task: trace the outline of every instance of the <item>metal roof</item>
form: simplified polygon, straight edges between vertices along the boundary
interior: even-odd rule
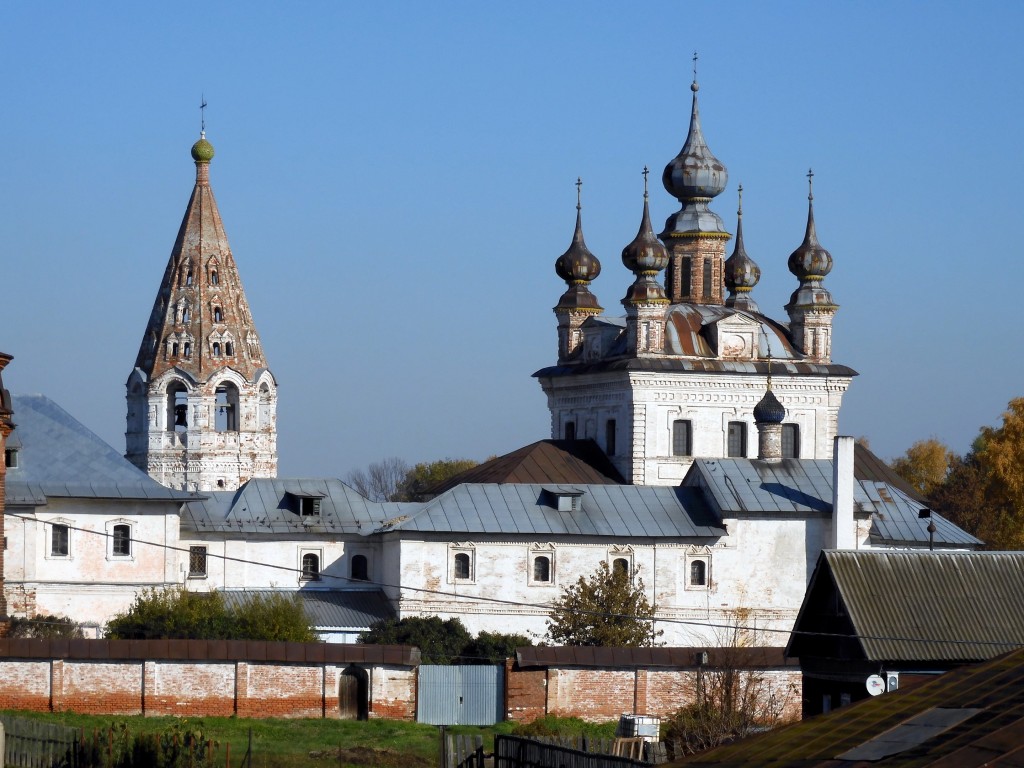
[[[339,480],[331,478],[298,479],[276,478],[254,478],[235,491],[211,492],[206,499],[185,504],[182,513],[182,529],[198,532],[275,533],[319,534],[348,533],[367,535],[386,521],[420,508],[418,503],[380,503],[370,501]],[[296,500],[300,497],[320,497],[319,515],[301,515]]]
[[[760,459],[696,459],[684,483],[708,489],[712,506],[722,516],[745,515],[832,515],[833,459],[788,459],[770,462]],[[871,516],[870,541],[877,546],[924,545],[930,543],[926,520],[919,519],[918,512],[923,506],[919,500],[886,483],[854,478],[854,515]],[[933,544],[942,547],[969,548],[981,546],[983,542],[933,512],[936,529]]]
[[[915,768],[952,768],[956,766],[993,766],[1018,768],[1022,765],[1020,745],[1024,743],[1024,649],[985,663],[949,671],[933,680],[873,698],[754,737],[750,737],[690,757],[672,764],[691,766],[789,768],[864,766]]]
[[[237,606],[256,598],[267,598],[274,595],[294,596],[301,600],[306,616],[313,627],[320,629],[334,628],[341,629],[367,629],[376,621],[395,618],[395,613],[389,601],[381,590],[224,590],[222,594],[229,606]]]
[[[13,400],[15,431],[19,441],[18,466],[7,469],[5,498],[8,504],[44,504],[47,496],[63,497],[143,499],[171,501],[202,498],[196,494],[168,489],[129,462],[118,452],[47,397],[40,395],[14,395]]]
[[[683,372],[745,374],[766,376],[768,372],[768,360],[744,361],[697,357],[690,358],[672,357],[655,357],[633,358],[618,357],[587,363],[574,363],[545,367],[532,374],[536,378],[555,377],[617,371],[630,372],[679,373]],[[772,359],[771,372],[777,378],[789,375],[832,377],[852,377],[858,375],[855,370],[845,365],[812,363]]]
[[[490,460],[470,469],[431,489],[430,493],[436,495],[462,483],[551,483],[574,484],[621,484],[625,482],[618,471],[593,439],[579,440],[542,440]]]
[[[1024,645],[1024,552],[825,551],[811,580],[825,567],[835,583],[868,660],[984,660]]]
[[[711,512],[699,489],[662,486],[527,484],[463,484],[444,493],[423,505],[421,510],[382,529],[426,532],[549,535],[584,535],[626,537],[668,537],[672,538],[721,537],[727,533]],[[582,493],[574,510],[558,512],[557,493],[577,494]]]

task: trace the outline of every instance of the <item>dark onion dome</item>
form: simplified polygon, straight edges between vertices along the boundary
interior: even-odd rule
[[[198,163],[209,163],[214,156],[214,149],[211,143],[205,137],[205,131],[203,131],[199,140],[191,147],[191,155],[194,161]]]
[[[749,295],[754,286],[758,283],[761,273],[760,268],[746,253],[743,239],[742,220],[742,184],[738,189],[740,201],[737,215],[738,219],[735,246],[733,252],[724,264],[724,282],[731,295],[725,301],[726,306],[754,312],[760,311],[757,304]]]
[[[636,275],[636,281],[629,287],[624,303],[669,303],[663,287],[656,281],[656,275],[668,265],[669,260],[668,251],[654,233],[650,222],[647,182],[648,169],[644,167],[645,186],[642,220],[636,237],[623,249],[621,257],[624,265]]]
[[[788,265],[789,271],[802,281],[807,280],[821,280],[832,270],[833,260],[831,254],[818,242],[815,225],[813,207],[813,193],[812,188],[808,196],[809,203],[807,224],[804,239],[800,246],[789,256]],[[813,177],[813,171],[808,171],[809,186]]]
[[[588,309],[598,311],[602,309],[587,286],[594,279],[599,276],[601,269],[600,260],[587,248],[583,236],[579,193],[580,179],[577,183],[578,191],[577,214],[574,234],[569,249],[557,259],[555,265],[556,274],[568,284],[569,288],[562,296],[556,309]]]
[[[664,168],[662,180],[667,192],[681,202],[694,198],[712,198],[720,194],[726,188],[728,177],[727,169],[711,152],[705,141],[700,124],[697,95],[699,86],[695,80],[690,87],[693,93],[691,115],[688,134],[680,153]]]
[[[786,417],[786,411],[769,387],[763,397],[755,406],[753,410],[754,419],[756,423],[766,424],[781,424]]]

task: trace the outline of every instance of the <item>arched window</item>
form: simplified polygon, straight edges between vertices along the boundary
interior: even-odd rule
[[[172,357],[177,357],[179,353],[179,342],[173,342],[171,346],[171,353]]]
[[[112,538],[112,555],[117,556],[125,557],[131,555],[131,526],[126,524],[113,525]]]
[[[183,354],[185,358],[190,358],[191,354],[191,342],[184,342],[184,350]]]
[[[167,389],[167,400],[166,427],[167,431],[187,431],[188,417],[187,390],[181,382],[172,382]]]
[[[231,341],[227,341],[225,344],[225,355],[231,357],[229,356],[233,356],[233,345]]]
[[[454,578],[459,579],[471,579],[471,563],[469,554],[465,553],[457,553],[454,558]]]
[[[693,586],[705,586],[707,578],[706,570],[707,566],[705,560],[693,560],[690,564],[690,584]]]
[[[222,311],[220,307],[215,307],[213,311],[214,322],[219,323],[223,321],[223,316]]]
[[[536,556],[533,562],[533,580],[536,582],[547,582],[551,581],[551,570],[549,557],[545,556]]]
[[[226,381],[217,386],[216,391],[215,416],[215,432],[236,432],[240,429],[238,425],[239,403],[239,391],[233,383]],[[219,356],[219,345],[215,343],[215,355]]]
[[[212,347],[213,357],[221,357],[221,347],[219,342],[213,342]]]
[[[193,271],[192,267],[189,267],[187,272],[186,279],[186,283],[185,281],[186,286],[191,286],[193,283]]]
[[[300,580],[309,581],[316,581],[320,579],[320,560],[318,555],[313,553],[307,553],[302,556],[302,568]]]
[[[186,303],[182,310],[182,323],[187,325],[190,321],[190,308]]]
[[[710,299],[712,295],[712,262],[710,258],[705,257],[703,264],[703,299]]]
[[[616,558],[613,562],[612,569],[613,575],[617,577],[624,576],[628,578],[630,569],[628,560],[624,558]]]
[[[363,555],[359,554],[353,556],[351,563],[351,578],[357,580],[368,580],[368,567],[367,558]]]
[[[263,428],[271,426],[273,413],[272,398],[268,385],[265,382],[260,385],[259,392],[258,417],[258,427]]]
[[[219,285],[219,278],[217,270],[213,269],[210,273],[210,281],[213,286]]]

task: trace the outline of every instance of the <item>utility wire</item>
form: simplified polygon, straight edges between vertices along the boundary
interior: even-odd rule
[[[697,627],[710,630],[722,630],[780,634],[790,636],[828,638],[844,640],[867,640],[948,645],[969,645],[1008,648],[1024,647],[1024,642],[957,639],[942,639],[902,636],[847,634],[831,632],[775,628],[664,617],[646,617],[633,614],[604,612],[574,608],[574,613],[585,614],[597,618],[630,620]],[[492,604],[551,611],[557,607],[549,603],[538,603],[466,594],[366,579],[359,579],[320,572],[318,576],[320,580],[332,580],[349,584],[367,585],[469,601],[479,604]],[[206,557],[281,571],[294,575],[301,575],[304,569],[207,552]],[[190,555],[189,548],[133,538],[132,543]],[[60,522],[68,529],[105,538],[113,538],[113,534]],[[45,525],[56,524],[52,521],[5,511],[5,516]],[[446,609],[445,613],[460,613],[455,610]],[[226,592],[236,590],[220,590]]]

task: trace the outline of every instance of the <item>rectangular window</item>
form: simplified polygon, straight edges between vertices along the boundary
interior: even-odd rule
[[[616,421],[613,419],[609,419],[606,423],[606,433],[605,437],[606,443],[606,452],[608,456],[614,456],[616,451]]]
[[[692,423],[688,420],[674,420],[672,428],[672,455],[677,456],[692,456]]]
[[[51,529],[51,549],[50,554],[54,557],[67,557],[69,554],[69,535],[70,531],[69,526],[62,524],[52,524]]]
[[[131,555],[131,529],[130,525],[120,524],[113,527],[112,555],[117,556],[126,557]]]
[[[300,497],[300,516],[320,516],[321,499],[312,497]]]
[[[796,424],[783,424],[781,435],[781,452],[783,458],[798,458],[800,449],[799,440],[799,426]]]
[[[728,422],[728,436],[727,455],[730,457],[746,457],[747,453],[746,434],[746,422]]]
[[[5,468],[18,468],[18,453],[17,449],[9,448],[5,450]]]
[[[207,546],[190,546],[189,551],[189,572],[188,574],[190,578],[205,578],[207,575]]]
[[[566,422],[564,426],[564,440],[576,440],[576,426],[575,422]]]

